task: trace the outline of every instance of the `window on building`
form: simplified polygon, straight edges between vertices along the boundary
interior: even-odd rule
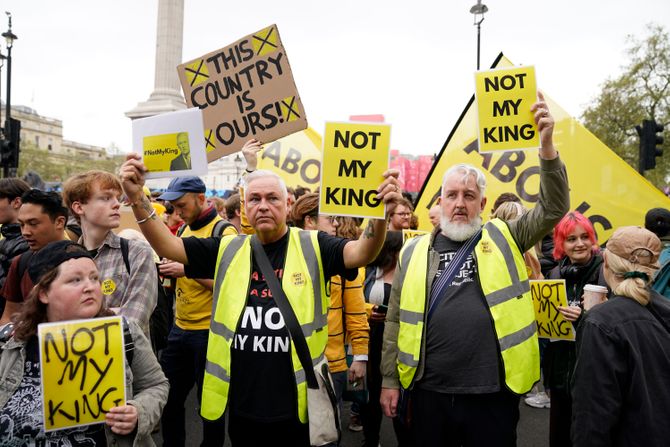
[[[39,149],[39,137],[37,134],[35,137],[35,144]]]
[[[52,145],[50,144],[48,144],[48,150],[51,151],[52,151]]]

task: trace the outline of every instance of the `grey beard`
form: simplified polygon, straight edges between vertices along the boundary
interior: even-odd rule
[[[482,224],[482,220],[480,216],[475,217],[471,222],[465,223],[453,223],[449,222],[448,218],[442,215],[440,223],[440,227],[443,234],[451,240],[459,242],[466,241],[479,230]]]

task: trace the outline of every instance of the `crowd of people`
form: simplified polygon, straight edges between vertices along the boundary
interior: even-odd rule
[[[405,241],[401,231],[419,226],[411,200],[402,194],[397,171],[388,169],[376,195],[386,206],[386,219],[361,220],[319,213],[319,193],[288,188],[276,173],[256,169],[261,142],[250,139],[241,150],[248,164],[238,192],[225,200],[207,200],[205,184],[198,177],[176,177],[162,194],[153,195],[144,185],[146,169],[138,155],[129,155],[118,175],[97,170],[76,175],[64,182],[63,195],[32,189],[19,178],[0,179],[0,292],[2,307],[0,336],[0,446],[154,445],[152,433],[160,429],[164,446],[188,446],[185,423],[187,395],[196,387],[203,430],[202,446],[223,446],[227,435],[234,446],[279,445],[310,446],[308,378],[277,290],[282,292],[301,331],[313,366],[327,361],[342,428],[362,429],[365,446],[379,446],[382,416],[391,417],[399,446],[515,446],[521,397],[534,390],[525,402],[550,409],[549,446],[666,445],[670,436],[669,424],[659,423],[670,411],[670,211],[658,208],[641,217],[645,227],[616,228],[603,251],[598,245],[595,230],[588,218],[570,209],[567,170],[553,144],[553,119],[542,97],[532,108],[540,135],[539,164],[540,188],[538,204],[526,210],[514,194],[504,194],[495,202],[490,220],[481,217],[487,203],[486,177],[471,165],[454,165],[444,173],[440,197],[428,214],[433,230]],[[109,409],[103,423],[52,431],[44,430],[36,331],[38,324],[120,314],[132,339],[134,354],[126,357],[126,403]],[[557,309],[575,328],[576,341],[546,341],[538,338],[529,279],[565,279],[568,304]],[[130,207],[141,232],[117,234],[123,201]],[[583,297],[586,285],[606,286],[608,300],[594,307],[586,306]],[[344,398],[354,401],[350,422],[341,404]],[[282,289],[277,289],[263,271],[274,273]]]

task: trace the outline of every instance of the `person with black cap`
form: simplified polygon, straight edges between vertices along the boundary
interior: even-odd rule
[[[660,268],[653,278],[652,288],[660,294],[670,299],[670,210],[662,208],[653,208],[648,211],[645,217],[645,228],[658,236],[661,241],[663,246],[659,259]]]
[[[666,446],[670,437],[670,425],[666,422],[670,416],[670,302],[649,288],[651,279],[657,268],[662,244],[658,237],[646,229],[630,226],[617,229],[608,241],[604,254],[604,276],[614,295],[607,301],[594,307],[586,313],[577,335],[577,359],[573,377],[572,393],[573,407],[572,440],[574,446]]]
[[[165,259],[159,266],[161,275],[176,278],[175,291],[175,320],[169,335],[166,348],[161,353],[161,364],[170,383],[170,392],[161,422],[164,446],[185,446],[185,434],[184,405],[187,397],[194,385],[198,387],[198,399],[201,396],[212,307],[212,297],[213,281],[209,279],[195,279],[185,277],[183,263]],[[166,191],[159,198],[170,203],[184,222],[177,235],[183,238],[194,236],[200,238],[222,235],[225,224],[213,206],[208,206],[205,195],[206,186],[200,178],[191,176],[173,178]],[[203,446],[222,446],[225,439],[224,418],[216,422],[203,420]],[[137,221],[141,228],[143,220]]]
[[[114,315],[104,305],[98,270],[87,248],[70,241],[63,240],[50,243],[32,256],[27,268],[29,276],[35,285],[20,313],[14,321],[16,326],[11,337],[0,337],[0,375],[3,379],[0,389],[0,421],[12,421],[0,424],[0,437],[3,445],[78,445],[154,446],[150,431],[158,421],[168,393],[168,383],[151,349],[149,342],[137,324],[129,320],[123,320],[132,337],[133,350],[132,360],[127,356],[125,367],[127,400],[125,405],[110,408],[107,413],[105,423],[45,432],[41,401],[40,366],[37,327],[41,323],[93,318]]]

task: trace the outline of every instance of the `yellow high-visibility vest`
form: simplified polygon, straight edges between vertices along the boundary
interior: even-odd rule
[[[249,235],[225,236],[221,241],[217,262],[214,289],[214,300],[203,386],[201,415],[207,420],[215,420],[221,417],[227,407],[231,374],[231,348],[236,329],[247,303],[252,265],[252,251]],[[328,297],[316,231],[304,231],[290,227],[289,241],[281,284],[301,327],[307,342],[314,366],[323,358],[328,336],[327,325]],[[291,353],[297,391],[299,420],[307,423],[307,390],[306,377],[292,340]]]
[[[480,285],[493,320],[505,374],[505,384],[512,391],[518,394],[527,393],[539,377],[539,352],[535,316],[523,254],[519,250],[506,224],[497,218],[484,225],[481,239],[474,249]],[[401,384],[405,389],[410,387],[419,364],[425,321],[425,309],[427,300],[426,279],[428,272],[428,255],[431,234],[412,239],[406,244],[400,255],[401,292],[400,303],[398,345],[398,370]]]

